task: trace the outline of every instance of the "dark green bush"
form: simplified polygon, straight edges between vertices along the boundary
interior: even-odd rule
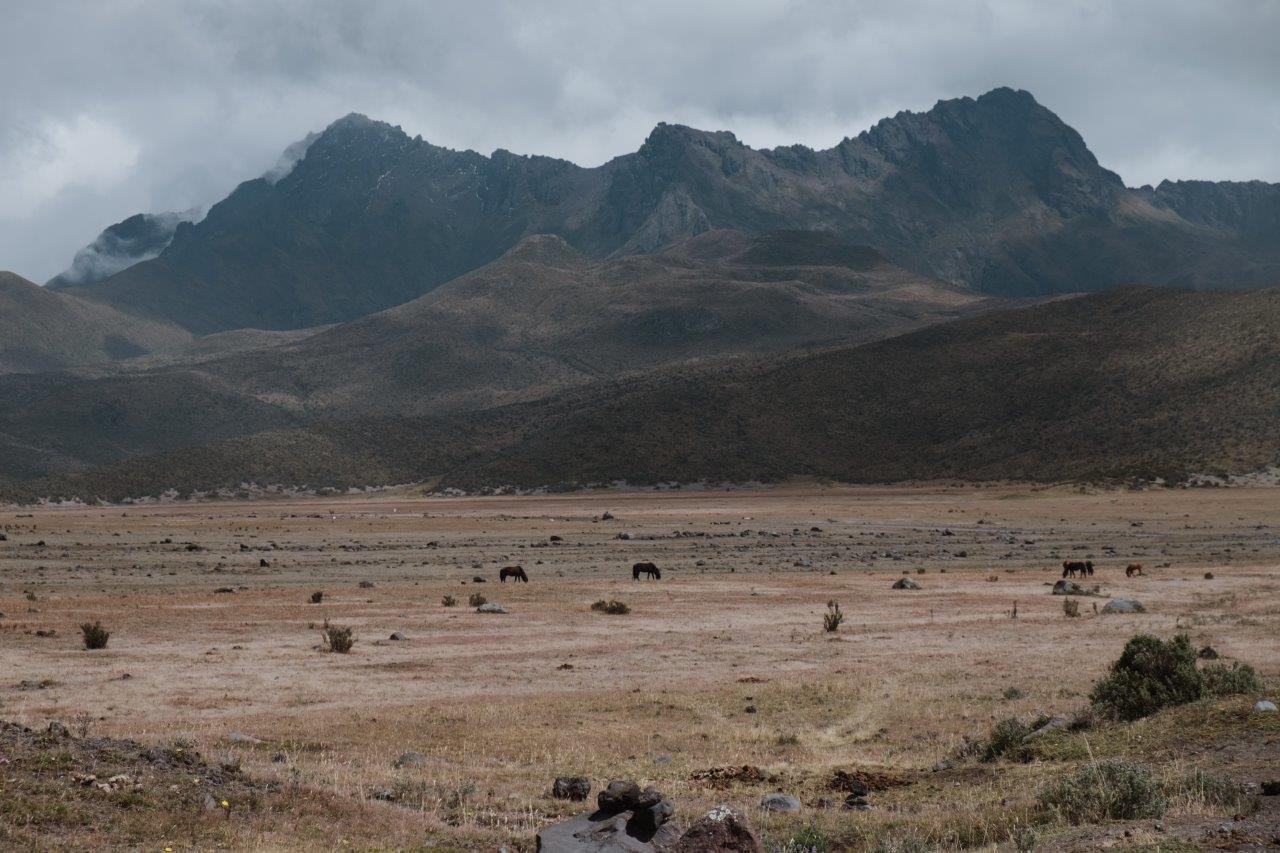
[[[83,637],[83,644],[86,649],[94,650],[106,648],[111,634],[101,625],[98,620],[93,623],[85,623],[80,626]]]
[[[1044,717],[1039,717],[1027,724],[1015,717],[1007,717],[998,721],[993,728],[990,736],[981,748],[980,759],[986,763],[1000,759],[1027,761],[1030,753],[1022,741],[1033,731],[1048,720]]]
[[[1092,702],[1099,710],[1123,720],[1132,720],[1147,716],[1163,708],[1193,701],[1200,698],[1204,691],[1203,679],[1196,667],[1196,654],[1187,635],[1181,634],[1166,642],[1152,635],[1138,635],[1129,640],[1120,657],[1111,666],[1110,674],[1096,684],[1091,694]]]
[[[1261,690],[1261,684],[1254,669],[1246,664],[1234,663],[1230,666],[1223,664],[1209,664],[1201,670],[1205,695],[1222,696],[1257,693]]]
[[[1127,820],[1162,817],[1168,805],[1168,797],[1163,787],[1143,765],[1116,759],[1082,767],[1073,774],[1062,778],[1043,789],[1039,796],[1040,805],[1072,824],[1103,822],[1109,820]]]

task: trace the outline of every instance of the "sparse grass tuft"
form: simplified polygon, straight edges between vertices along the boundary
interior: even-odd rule
[[[329,652],[345,654],[349,652],[354,644],[355,640],[352,628],[331,625],[326,619],[321,630],[325,650]]]
[[[475,608],[487,603],[487,598],[481,593],[477,592],[471,594],[468,599],[469,606]]]
[[[441,603],[442,606],[447,608],[456,606],[457,602],[456,597],[450,594],[446,594],[442,596]]]
[[[80,626],[83,638],[84,648],[91,650],[106,649],[111,633],[105,629],[98,620],[92,623],[85,623]]]
[[[823,617],[823,627],[826,632],[835,633],[845,618],[838,604],[834,599],[827,602],[827,609]]]
[[[1079,605],[1079,600],[1068,597],[1063,599],[1063,610],[1065,617],[1074,618],[1078,617],[1080,612]]]
[[[599,600],[593,603],[590,609],[593,611],[613,615],[627,615],[630,611],[629,606],[623,602],[612,599],[610,600]]]
[[[1247,664],[1234,663],[1230,666],[1223,664],[1209,664],[1200,671],[1204,684],[1204,691],[1207,695],[1222,696],[1257,693],[1263,689],[1254,669]]]
[[[1071,824],[1098,823],[1110,820],[1127,820],[1162,817],[1168,806],[1168,797],[1162,786],[1142,764],[1115,759],[1087,765],[1044,788],[1038,797],[1041,806]]]

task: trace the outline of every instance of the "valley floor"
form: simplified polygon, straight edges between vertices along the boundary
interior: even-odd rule
[[[0,718],[40,729],[57,719],[79,735],[122,737],[171,748],[179,739],[211,760],[237,759],[265,793],[238,792],[215,810],[168,809],[148,824],[144,805],[46,773],[28,785],[4,767],[10,805],[0,809],[0,842],[35,846],[260,847],[530,849],[537,829],[577,810],[547,793],[556,775],[638,779],[664,790],[686,823],[720,801],[744,810],[771,844],[818,837],[833,848],[906,849],[1025,844],[1037,789],[1098,754],[1133,757],[1168,775],[1204,769],[1246,784],[1280,776],[1280,721],[1248,712],[1258,695],[1206,700],[1130,726],[1105,726],[1067,738],[1031,764],[966,761],[935,771],[967,738],[985,737],[999,717],[1075,712],[1132,634],[1189,632],[1193,641],[1258,668],[1272,700],[1280,687],[1280,489],[1109,491],[1026,487],[815,487],[720,491],[600,492],[538,497],[426,498],[417,495],[0,511]],[[1206,802],[1179,801],[1164,819],[1096,826],[1036,825],[1033,832],[1046,849],[1119,845],[1262,847],[1280,833],[1275,797],[1263,797],[1261,811],[1240,818]],[[1081,617],[1070,620],[1050,589],[1064,559],[1093,559],[1103,595],[1139,598],[1145,614],[1099,615],[1106,598],[1081,598]],[[830,778],[840,768],[876,778],[869,812],[841,812]],[[350,655],[326,654],[318,647],[324,620],[356,631]],[[112,632],[107,650],[83,651],[78,625],[98,619]],[[781,789],[806,804],[797,815],[759,810],[762,794]],[[701,770],[747,765],[761,769],[729,783],[698,778]],[[632,581],[630,566],[645,559],[662,567],[661,581]],[[846,618],[835,635],[822,631],[828,600],[837,601]],[[474,592],[504,605],[506,614],[478,614],[467,602]],[[518,563],[528,572],[529,584],[498,583],[498,568]],[[631,613],[611,616],[589,609],[599,599],[623,600]],[[890,589],[905,572],[923,587],[915,592]],[[1131,560],[1145,565],[1142,577],[1124,577]]]

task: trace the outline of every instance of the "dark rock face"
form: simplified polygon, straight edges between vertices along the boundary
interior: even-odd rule
[[[552,158],[451,151],[408,136],[398,128],[354,114],[338,120],[313,139],[287,175],[244,182],[197,224],[184,222],[156,239],[163,252],[106,278],[81,277],[72,290],[143,315],[166,318],[199,333],[238,328],[288,329],[345,321],[408,301],[499,256],[529,234],[555,233],[592,257],[653,251],[713,229],[733,228],[748,232],[817,228],[871,248],[846,261],[863,264],[878,253],[914,272],[1000,294],[1029,295],[1097,289],[1132,281],[1218,287],[1268,283],[1280,273],[1280,189],[1276,185],[1185,182],[1132,191],[1098,163],[1078,133],[1024,92],[1001,87],[979,97],[943,101],[927,112],[898,114],[824,152],[798,146],[756,151],[729,134],[660,123],[637,151],[590,169]]]
[[[675,812],[674,806],[652,787],[641,790],[633,780],[615,780],[597,795],[599,809],[593,813],[585,813],[539,831],[537,838],[537,850],[549,853],[571,853],[593,851],[633,851],[637,853],[670,849],[677,837],[677,831],[667,823]],[[568,799],[584,799],[589,786],[587,780],[575,777],[561,777],[553,787],[553,795],[575,794]]]
[[[722,805],[695,821],[678,840],[673,849],[677,853],[751,853],[762,853],[763,846],[759,838],[742,815]]]

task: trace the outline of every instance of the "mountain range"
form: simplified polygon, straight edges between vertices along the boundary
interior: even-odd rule
[[[590,169],[552,158],[450,151],[353,113],[291,147],[278,167],[199,214],[141,214],[109,227],[46,287],[0,273],[0,495],[128,496],[260,482],[354,486],[411,480],[474,487],[680,480],[772,480],[796,474],[851,480],[1146,477],[1244,469],[1277,461],[1280,306],[1280,212],[1280,184],[1179,181],[1132,189],[1098,163],[1079,135],[1025,92],[1000,89],[887,119],[823,152],[797,146],[756,151],[729,134],[660,124],[637,151]]]

